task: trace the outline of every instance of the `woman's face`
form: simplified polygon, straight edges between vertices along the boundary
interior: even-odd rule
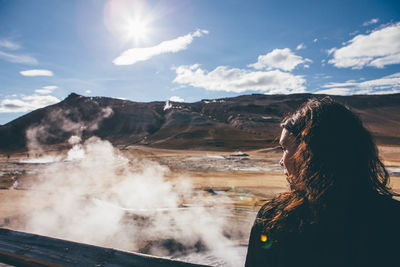
[[[294,174],[295,174],[295,166],[293,156],[297,149],[297,145],[295,139],[295,138],[289,131],[284,128],[282,131],[281,135],[280,142],[279,142],[281,146],[283,151],[283,155],[280,161],[280,165],[284,168],[284,174],[288,177]]]

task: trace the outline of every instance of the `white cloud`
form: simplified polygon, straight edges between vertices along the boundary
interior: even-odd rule
[[[43,87],[44,89],[53,90],[59,87],[53,85],[51,86],[45,86]]]
[[[241,93],[247,91],[258,91],[270,94],[276,94],[280,93],[284,94],[305,92],[305,86],[306,80],[300,75],[296,75],[278,70],[266,71],[252,71],[244,69],[232,68],[225,66],[219,66],[212,71],[208,72],[200,68],[198,64],[188,66],[180,66],[175,69],[177,75],[173,82],[175,83],[204,88],[207,90],[216,91],[221,91]]]
[[[313,78],[316,79],[328,79],[332,78],[332,76],[320,73],[316,73]]]
[[[38,76],[53,76],[53,72],[49,70],[41,69],[34,69],[30,70],[20,71],[20,74],[24,76],[31,76],[29,77]]]
[[[349,81],[342,83],[329,83],[322,86],[323,89],[314,93],[337,94],[345,95],[356,94],[383,94],[400,93],[400,72],[387,76],[378,79],[356,82],[358,81]]]
[[[291,71],[297,66],[304,63],[309,62],[313,62],[309,59],[305,59],[300,56],[296,55],[288,48],[282,49],[275,49],[271,52],[264,55],[260,55],[257,62],[247,66],[257,69],[264,69],[264,68],[269,70],[274,69],[281,69],[287,71]]]
[[[47,94],[51,93],[57,88],[59,87],[56,86],[45,86],[40,89],[36,89],[35,92],[35,93],[42,94]]]
[[[173,102],[184,102],[184,99],[178,96],[171,96],[169,100]]]
[[[38,64],[38,61],[33,57],[29,55],[23,54],[17,54],[1,51],[0,52],[0,59],[2,59],[12,63],[26,64],[30,65],[34,65]],[[17,50],[21,48],[22,47],[18,44],[14,42],[9,39],[0,39],[0,48],[6,49],[9,50]]]
[[[91,94],[93,92],[90,90],[86,90],[85,93],[87,94]]]
[[[350,95],[352,94],[350,89],[348,88],[333,88],[329,89],[325,89],[314,92],[315,94],[319,94],[336,95]]]
[[[325,51],[328,53],[326,54],[330,55],[336,52],[338,50],[336,49],[338,48],[334,47]]]
[[[378,23],[379,21],[379,19],[378,18],[374,18],[370,20],[363,23],[363,26],[366,26]]]
[[[296,51],[297,50],[305,49],[307,47],[303,44],[305,43],[301,43],[296,47]]]
[[[335,48],[328,50],[328,54],[332,54],[333,58],[329,60],[329,63],[340,68],[345,68],[360,69],[366,66],[381,68],[385,67],[387,65],[396,64],[400,64],[400,23],[396,23],[374,31],[367,35],[359,34],[347,43],[347,45],[339,49]]]
[[[20,48],[20,45],[11,41],[7,39],[0,39],[0,47],[5,48],[11,50],[16,50]]]
[[[34,58],[32,56],[20,54],[13,54],[0,51],[0,58],[1,58],[7,61],[14,63],[26,64],[33,65],[38,64],[38,61]]]
[[[318,38],[315,38],[313,41],[315,44],[318,40]]]
[[[41,89],[37,89],[36,88],[35,93],[40,94],[47,94],[52,92],[52,90]]]
[[[135,48],[129,49],[125,51],[118,57],[113,60],[114,65],[131,65],[141,61],[145,61],[153,57],[161,54],[170,53],[175,53],[187,49],[188,45],[192,43],[194,37],[200,37],[205,34],[209,34],[207,30],[198,30],[196,31],[179,37],[175,39],[164,41],[157,45],[152,47]]]
[[[31,95],[29,96],[21,95],[19,99],[5,99],[0,102],[0,113],[22,112],[26,112],[54,104],[59,102],[60,100],[53,96],[47,95]]]
[[[356,30],[350,33],[348,34],[351,36],[353,36],[359,33],[359,30]]]

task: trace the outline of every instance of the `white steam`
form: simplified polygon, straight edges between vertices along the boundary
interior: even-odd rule
[[[233,246],[237,245],[227,237],[229,229],[225,220],[230,213],[217,199],[209,199],[198,191],[194,191],[188,179],[180,178],[166,179],[169,169],[155,162],[130,156],[125,156],[110,143],[93,136],[83,142],[82,135],[85,130],[92,131],[96,130],[101,120],[110,116],[113,112],[111,108],[105,108],[91,121],[84,121],[79,118],[74,121],[70,119],[71,111],[59,110],[52,113],[40,124],[27,130],[27,144],[31,154],[40,152],[40,159],[30,157],[29,161],[46,159],[45,146],[46,138],[57,138],[55,128],[71,135],[67,142],[72,148],[64,155],[53,156],[54,162],[43,167],[35,181],[30,181],[30,190],[22,203],[34,203],[40,195],[47,205],[33,210],[26,216],[21,230],[58,238],[163,256],[180,257],[199,252],[204,252],[224,261],[229,266],[237,265],[242,260]],[[165,110],[171,108],[171,104],[167,100]]]
[[[67,155],[67,159],[68,161],[75,160],[79,160],[84,158],[85,156],[85,152],[82,146],[80,145],[81,139],[80,137],[74,135],[69,138],[68,143],[74,146],[68,151]]]
[[[42,193],[47,200],[47,206],[43,209],[36,210],[26,216],[25,231],[81,242],[135,251],[140,251],[163,256],[174,256],[180,253],[193,253],[199,244],[216,257],[222,259],[230,265],[234,265],[238,256],[232,248],[234,244],[223,234],[226,227],[223,215],[228,213],[220,208],[210,206],[205,197],[193,191],[190,183],[183,179],[166,180],[165,176],[169,169],[151,161],[125,157],[107,141],[94,137],[81,144],[79,137],[73,136],[68,141],[75,146],[69,151],[66,159],[70,160],[49,165],[42,173],[33,187],[32,197],[37,197],[38,192]],[[172,251],[162,242],[170,240],[183,246],[185,251]]]
[[[172,108],[172,105],[168,99],[165,103],[163,110],[164,110],[164,111],[169,109]]]
[[[93,131],[97,130],[100,122],[104,119],[109,117],[113,114],[113,110],[109,107],[105,107],[100,110],[96,117],[88,121],[84,121],[78,117],[75,121],[68,117],[73,113],[78,114],[80,113],[71,109],[64,110],[60,109],[55,109],[50,113],[38,124],[34,125],[27,129],[26,134],[26,145],[28,150],[31,155],[41,154],[45,149],[45,145],[49,138],[57,138],[60,136],[56,136],[61,132],[73,134],[77,138],[81,138],[83,131]],[[69,140],[69,143],[74,142],[80,142],[76,140]]]

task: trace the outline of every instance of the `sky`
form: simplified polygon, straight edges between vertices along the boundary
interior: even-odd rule
[[[400,93],[400,1],[370,0],[336,1],[214,0],[81,0],[0,0],[0,124],[5,124],[33,110],[61,101],[72,92],[86,96],[104,96],[141,102],[164,101],[189,102],[257,93],[264,94],[320,93],[344,95]]]

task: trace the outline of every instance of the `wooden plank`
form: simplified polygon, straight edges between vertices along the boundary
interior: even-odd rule
[[[194,264],[136,253],[90,245],[48,237],[0,228],[0,262],[17,266],[49,266],[53,267],[64,266],[141,266],[167,267],[171,266],[194,267],[207,266],[203,265]]]

